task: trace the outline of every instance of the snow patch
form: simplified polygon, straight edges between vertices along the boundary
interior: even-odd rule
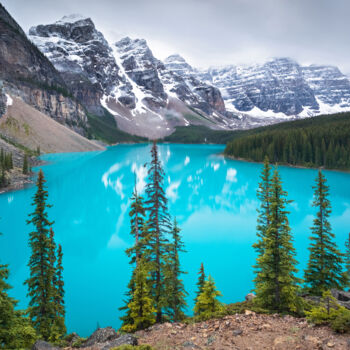
[[[8,106],[12,106],[13,102],[13,100],[10,95],[6,94],[7,99],[6,104]]]

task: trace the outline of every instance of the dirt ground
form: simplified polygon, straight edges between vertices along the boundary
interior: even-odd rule
[[[294,318],[290,316],[268,315],[261,315],[247,310],[246,314],[242,314],[231,316],[227,316],[220,320],[211,320],[204,322],[188,325],[179,323],[175,324],[168,323],[156,325],[147,330],[135,333],[139,338],[139,344],[148,344],[153,346],[159,350],[181,349],[232,350],[260,350],[264,349],[275,350],[292,350],[334,349],[345,350],[350,349],[350,336],[337,334],[327,327],[318,327],[308,324],[305,319]]]

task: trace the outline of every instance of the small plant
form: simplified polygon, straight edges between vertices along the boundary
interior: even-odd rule
[[[312,308],[311,311],[306,311],[307,319],[316,325],[329,325],[335,331],[339,333],[345,333],[350,332],[350,311],[344,307],[339,305],[336,300],[329,291],[323,292],[323,295],[320,304]]]

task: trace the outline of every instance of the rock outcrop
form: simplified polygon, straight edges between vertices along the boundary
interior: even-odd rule
[[[6,90],[20,97],[26,102],[46,114],[84,135],[87,121],[84,109],[71,95],[69,90],[62,77],[52,64],[40,50],[28,39],[26,35],[20,27],[0,3],[0,31],[1,35],[0,46],[0,78],[3,82]]]

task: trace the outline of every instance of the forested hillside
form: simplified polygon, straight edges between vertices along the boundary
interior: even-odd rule
[[[321,116],[308,119],[284,123],[233,134],[233,140],[228,143],[225,150],[225,154],[233,157],[256,161],[263,161],[266,154],[272,162],[313,167],[323,167],[333,169],[350,169],[350,113],[342,113],[329,116]]]

